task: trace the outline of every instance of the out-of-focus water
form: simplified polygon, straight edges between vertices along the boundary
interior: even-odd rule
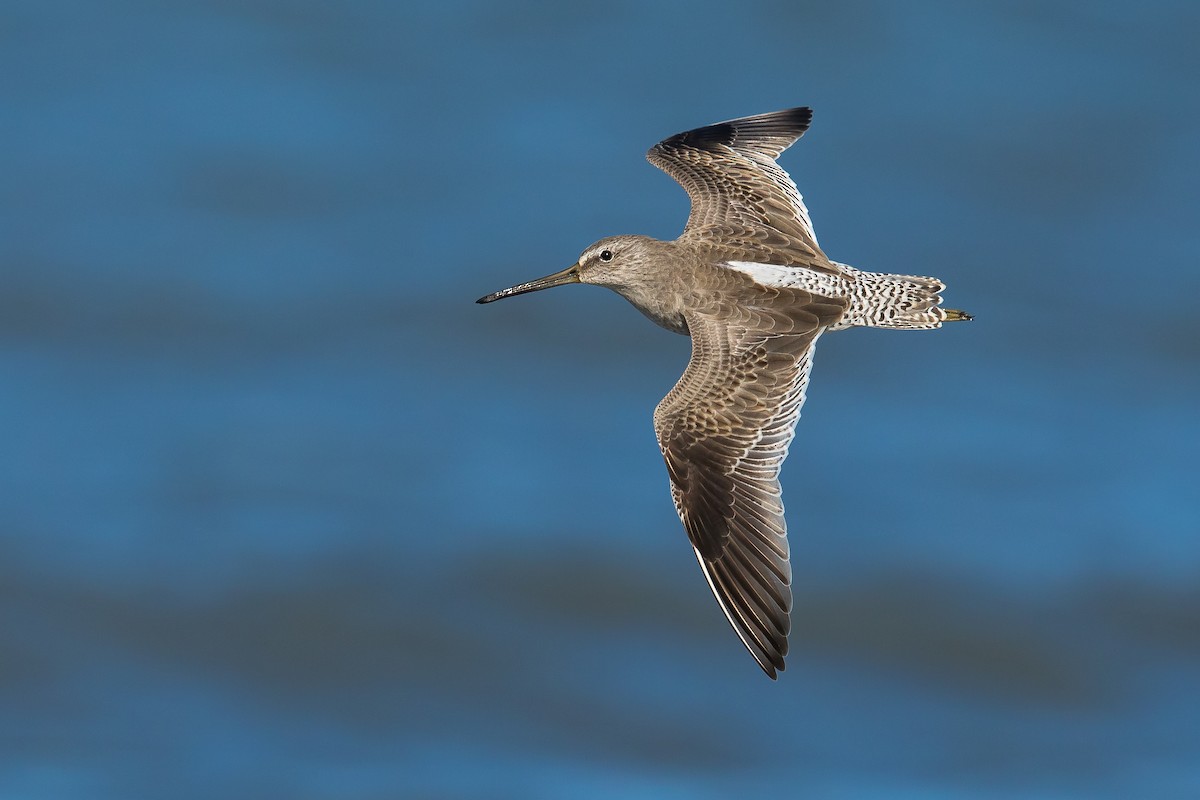
[[[1200,13],[1193,3],[683,3],[643,4],[298,2],[17,2],[0,14],[0,798],[17,798],[1186,797],[1200,796],[1200,346],[1198,253]],[[826,252],[865,269],[936,274],[978,321],[927,335],[855,330],[823,339],[802,424],[784,473],[798,594],[792,657],[778,684],[763,678],[712,601],[672,508],[649,414],[687,362],[688,341],[652,326],[614,294],[579,286],[480,308],[476,296],[565,266],[594,238],[627,231],[671,238],[686,219],[686,195],[640,157],[659,138],[699,124],[801,104],[816,108],[813,130],[782,159],[804,192]]]

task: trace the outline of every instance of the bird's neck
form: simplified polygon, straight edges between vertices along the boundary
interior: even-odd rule
[[[676,333],[687,334],[688,328],[683,314],[685,297],[689,290],[688,277],[690,270],[684,269],[674,243],[648,239],[643,245],[648,251],[646,260],[637,270],[622,276],[621,284],[608,287],[620,294],[647,317],[657,324]]]

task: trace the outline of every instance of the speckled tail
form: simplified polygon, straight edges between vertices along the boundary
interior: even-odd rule
[[[851,306],[843,323],[848,326],[865,326],[898,329],[935,329],[948,319],[970,318],[960,312],[954,312],[955,316],[948,316],[948,311],[939,307],[941,300],[940,293],[945,287],[941,281],[929,277],[875,273],[858,271],[851,292]]]

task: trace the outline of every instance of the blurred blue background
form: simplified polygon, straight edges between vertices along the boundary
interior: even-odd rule
[[[1200,795],[1200,393],[1197,248],[1200,13],[1194,3],[753,2],[428,4],[254,0],[173,3],[8,1],[0,12],[0,426],[0,798],[1196,797]],[[687,217],[686,195],[641,156],[660,137],[709,122],[801,104],[815,107],[812,131],[781,160],[803,190],[826,252],[860,268],[938,275],[977,322],[929,334],[860,330],[823,338],[805,413],[785,474],[798,603],[789,668],[775,684],[761,675],[711,599],[671,504],[650,414],[687,362],[689,341],[656,328],[613,293],[577,286],[479,308],[478,295],[567,266],[590,241],[615,232],[674,237]]]

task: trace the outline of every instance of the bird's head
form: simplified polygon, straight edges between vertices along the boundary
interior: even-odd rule
[[[644,272],[642,268],[652,256],[653,246],[658,243],[649,237],[633,235],[607,237],[596,242],[584,250],[575,264],[562,271],[490,294],[476,301],[486,303],[512,296],[572,283],[584,283],[604,286],[618,290],[635,282],[638,276]]]

